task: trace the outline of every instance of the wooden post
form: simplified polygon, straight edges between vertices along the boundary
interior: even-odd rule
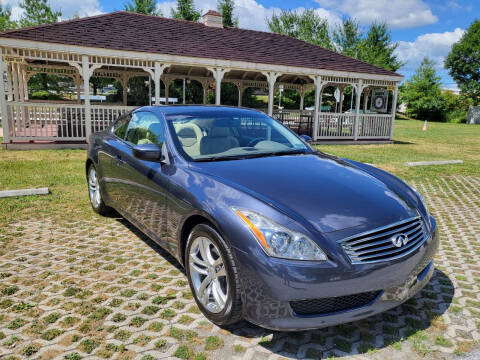
[[[5,143],[9,142],[9,124],[7,106],[5,95],[5,90],[3,80],[3,76],[6,71],[7,73],[7,77],[10,75],[6,65],[3,61],[2,49],[0,47],[0,74],[1,78],[0,91],[0,108],[2,124],[3,132],[3,142]]]
[[[390,140],[393,140],[394,124],[396,112],[397,103],[398,93],[398,83],[399,82],[395,83],[395,87],[393,95],[392,110],[391,128],[390,131]]]
[[[155,105],[160,105],[160,78],[163,73],[166,66],[167,65],[160,64],[159,62],[155,62],[154,69],[155,92]]]
[[[224,72],[220,69],[217,69],[217,72],[215,76],[214,75],[216,82],[216,93],[215,104],[217,105],[221,105],[221,84]]]
[[[123,90],[122,91],[122,102],[123,106],[127,106],[128,100],[128,85],[129,77],[128,73],[124,72],[122,72],[120,80],[121,85]]]
[[[272,72],[265,72],[267,73],[262,73],[266,76],[269,87],[268,104],[268,115],[271,116],[273,115],[274,100],[275,84],[275,83],[277,79],[281,74],[280,73]]]
[[[168,105],[169,103],[169,88],[171,81],[171,79],[165,76],[163,79],[163,80],[165,87],[165,105]]]
[[[208,81],[204,79],[200,80],[198,80],[202,86],[202,90],[203,96],[202,103],[205,104],[206,104],[207,99],[207,95]]]
[[[360,116],[360,109],[361,95],[364,89],[363,80],[360,79],[358,83],[354,86],[356,93],[356,102],[355,113],[354,134],[354,140],[358,140],[358,135]]]
[[[26,70],[25,65],[22,70],[22,77],[24,93],[24,100],[27,101],[29,100],[28,86],[28,82]]]
[[[84,92],[85,116],[85,125],[86,129],[85,132],[87,143],[90,137],[92,128],[91,115],[90,92],[90,87],[89,83],[90,77],[90,69],[89,60],[87,55],[82,55],[82,72]]]
[[[13,94],[12,75],[12,65],[9,63],[6,64],[7,74],[7,85],[8,97],[8,101],[13,101]]]
[[[345,86],[342,86],[338,89],[340,89],[340,93],[339,106],[339,111],[337,112],[342,113],[343,113],[343,108],[344,92]]]
[[[207,68],[208,70],[212,72],[213,76],[216,81],[216,91],[215,104],[217,105],[221,105],[221,83],[224,76],[227,71],[228,73],[228,69],[220,68]]]
[[[18,86],[19,98],[20,102],[24,102],[25,100],[25,96],[24,81],[22,67],[20,64],[17,64],[17,72]]]
[[[242,85],[238,84],[237,83],[238,93],[238,105],[236,106],[241,107],[242,105],[242,96],[243,92]]]
[[[371,92],[371,88],[367,88],[364,93],[364,102],[363,107],[364,115],[368,109],[368,102],[369,96]]]
[[[207,102],[207,96],[208,82],[202,82],[203,96],[203,104],[205,105]]]
[[[306,87],[303,85],[302,87],[298,89],[298,91],[300,98],[299,110],[302,112],[304,109],[304,100],[306,92]]]
[[[313,130],[313,137],[312,135],[313,140],[317,140],[318,136],[319,116],[321,108],[321,100],[320,96],[322,91],[323,85],[326,83],[323,81],[321,76],[315,76],[311,78],[314,80],[315,88],[315,97],[314,114],[313,125],[314,123]]]
[[[12,62],[13,84],[13,101],[19,101],[19,90],[18,85],[19,85],[18,81],[18,77],[17,64],[13,63]]]

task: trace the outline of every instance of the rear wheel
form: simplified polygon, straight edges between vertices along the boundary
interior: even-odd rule
[[[94,165],[91,165],[88,171],[88,186],[90,202],[94,211],[102,215],[108,214],[112,209],[106,206],[103,200],[99,184],[99,181],[96,169]]]
[[[213,227],[206,224],[198,224],[191,232],[187,243],[186,254],[186,270],[191,289],[196,302],[200,309],[207,318],[218,325],[228,325],[240,321],[242,317],[241,290],[236,264],[230,249],[224,240]]]

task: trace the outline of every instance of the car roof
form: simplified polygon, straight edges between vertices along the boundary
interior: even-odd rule
[[[238,114],[238,115],[250,113],[259,113],[259,111],[254,109],[241,108],[232,106],[204,105],[160,105],[158,106],[145,106],[135,110],[136,111],[140,111],[144,110],[153,112],[158,114],[169,115],[189,115],[205,113],[219,113],[223,112],[234,113]]]

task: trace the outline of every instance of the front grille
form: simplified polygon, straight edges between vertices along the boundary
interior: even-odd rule
[[[291,301],[290,304],[294,312],[299,315],[322,315],[359,308],[367,305],[375,300],[381,291],[371,291],[373,292],[368,292],[345,296],[334,297],[295,301]]]
[[[395,259],[405,256],[419,248],[423,244],[427,237],[427,233],[423,222],[420,217],[415,217],[366,232],[341,240],[339,242],[350,259],[353,264],[371,263]],[[395,246],[392,239],[402,234],[408,236],[408,241],[399,247]]]

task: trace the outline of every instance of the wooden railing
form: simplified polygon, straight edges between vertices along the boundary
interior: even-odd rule
[[[358,138],[379,139],[390,138],[391,129],[392,121],[392,115],[388,114],[361,114],[360,117],[358,131]]]
[[[305,134],[311,136],[313,129],[313,111],[307,110],[275,110],[272,116],[279,121],[294,131],[299,134]]]
[[[14,141],[34,141],[38,140],[59,141],[86,141],[86,120],[85,104],[67,104],[20,102],[7,102],[8,131],[7,138]],[[317,140],[327,139],[389,139],[391,135],[392,116],[388,114],[358,114],[357,132],[355,134],[355,125],[356,113],[328,113],[322,112],[318,114],[317,133]],[[313,137],[313,111],[303,110],[275,110],[272,116],[299,134],[306,134]],[[91,105],[91,132],[102,131],[120,115],[133,109],[135,107],[103,105]]]
[[[318,137],[321,139],[353,139],[354,137],[355,114],[345,113],[319,113],[318,128]]]
[[[86,128],[85,105],[67,104],[37,103],[27,103],[7,102],[7,108],[8,126],[9,130],[8,139],[13,140],[31,141],[40,140],[65,141],[86,141]],[[120,115],[135,108],[134,107],[118,106],[105,106],[93,105],[91,108],[91,131],[94,132],[103,130]]]
[[[318,139],[350,139],[354,140],[359,139],[390,139],[391,133],[392,115],[388,114],[358,114],[358,121],[357,134],[355,134],[355,129],[356,113],[319,113],[318,130]]]

